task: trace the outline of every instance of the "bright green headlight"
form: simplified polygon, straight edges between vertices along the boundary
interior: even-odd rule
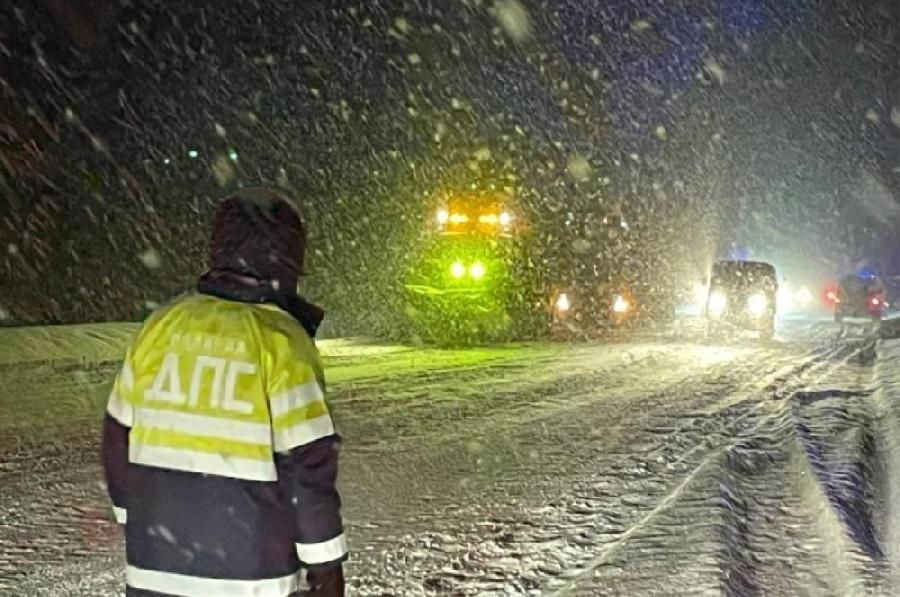
[[[474,279],[479,279],[483,278],[486,272],[484,265],[480,262],[475,262],[470,266],[469,271],[470,276]]]
[[[464,276],[466,272],[466,269],[463,263],[459,261],[455,261],[451,266],[450,271],[452,277],[456,278],[460,278]]]

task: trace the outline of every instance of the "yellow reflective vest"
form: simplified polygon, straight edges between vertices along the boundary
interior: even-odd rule
[[[324,395],[324,377],[319,355],[311,338],[293,316],[271,304],[254,304],[195,294],[179,300],[151,315],[128,350],[109,397],[104,435],[104,464],[118,520],[126,524],[128,586],[177,595],[286,595],[295,589],[298,567],[340,562],[347,554],[339,512],[340,502],[334,487],[336,468],[336,435]]]

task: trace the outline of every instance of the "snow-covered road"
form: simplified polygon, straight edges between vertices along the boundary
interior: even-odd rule
[[[751,340],[717,346],[683,332],[663,338],[572,345],[550,344],[451,351],[382,346],[336,341],[323,343],[332,405],[345,445],[342,455],[342,488],[353,556],[347,570],[351,595],[492,594],[681,595],[886,594],[890,542],[884,521],[890,462],[883,418],[872,395],[874,351],[871,342],[835,342],[835,330],[823,322],[793,321],[784,324],[777,343],[765,346]],[[115,595],[121,587],[121,537],[108,512],[97,460],[98,421],[125,328],[79,329],[78,338],[91,337],[90,350],[78,357],[77,338],[0,337],[0,508],[0,593],[14,595]]]

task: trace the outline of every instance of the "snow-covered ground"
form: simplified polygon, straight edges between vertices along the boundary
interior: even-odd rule
[[[435,350],[340,341],[323,342],[332,406],[346,445],[342,455],[342,488],[353,556],[347,570],[352,595],[497,594],[662,595],[703,594],[888,594],[895,529],[892,521],[894,449],[893,397],[900,389],[900,348],[861,341],[835,341],[836,331],[825,322],[785,321],[777,343],[765,346],[749,339],[719,346],[690,335],[688,324],[669,337],[600,344],[538,344],[465,350]],[[0,474],[0,593],[22,595],[115,595],[121,582],[121,536],[108,515],[97,462],[98,422],[116,358],[133,327],[109,325],[70,330],[0,330]]]

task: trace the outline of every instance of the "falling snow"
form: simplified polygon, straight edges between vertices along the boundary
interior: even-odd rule
[[[500,0],[496,3],[495,10],[497,20],[504,31],[509,37],[515,41],[520,42],[526,41],[532,34],[532,28],[530,16],[528,10],[523,3],[518,0]]]
[[[567,171],[572,178],[577,181],[586,181],[592,176],[592,168],[586,157],[579,155],[573,155],[569,157],[567,165]]]
[[[713,58],[707,58],[704,62],[704,69],[709,76],[717,83],[721,85],[725,84],[727,78],[725,69]]]
[[[890,117],[891,115],[891,121],[896,127],[900,128],[900,107],[894,105],[891,109]]]
[[[195,286],[207,263],[208,228],[222,199],[243,186],[277,185],[290,195],[307,226],[307,261],[300,291],[327,312],[319,332],[336,424],[345,440],[340,477],[354,556],[347,564],[348,595],[489,594],[891,594],[896,572],[896,401],[900,291],[900,102],[896,48],[900,14],[889,0],[843,3],[838,11],[809,0],[586,1],[542,0],[161,3],[149,0],[62,2],[9,1],[0,16],[0,382],[0,594],[118,595],[122,580],[122,535],[110,521],[95,452],[103,405],[125,344],[148,313]],[[770,261],[777,271],[775,337],[770,343],[731,328],[723,337],[707,319],[712,263],[725,259]],[[836,322],[831,291],[842,277],[866,272],[884,284],[887,320]],[[195,556],[196,546],[180,545],[178,528],[153,528],[153,535]]]
[[[161,267],[163,263],[159,252],[155,249],[150,248],[140,254],[140,259],[146,268],[151,269],[157,269]]]

